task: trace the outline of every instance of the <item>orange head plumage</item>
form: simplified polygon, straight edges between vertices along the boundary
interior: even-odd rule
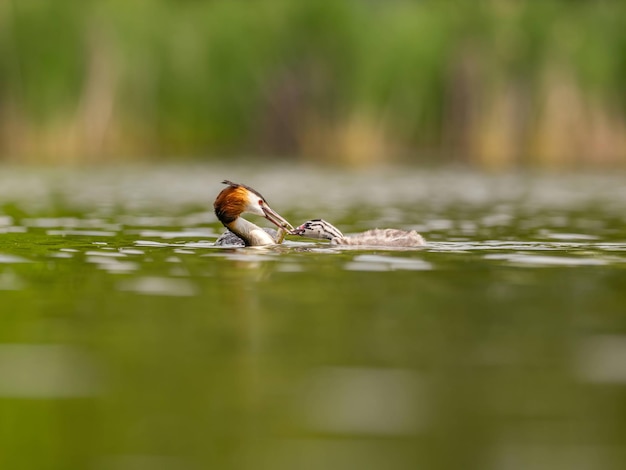
[[[263,216],[280,228],[290,230],[294,228],[281,216],[270,208],[265,199],[259,192],[248,186],[225,180],[221,183],[228,185],[219,194],[214,202],[214,208],[217,218],[227,227],[245,212]]]

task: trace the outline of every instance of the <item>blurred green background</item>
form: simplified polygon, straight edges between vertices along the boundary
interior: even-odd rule
[[[263,1],[124,0],[90,1],[3,0],[0,4],[0,159],[7,161],[56,164],[129,160],[217,159],[234,156],[273,157],[289,160],[360,165],[394,162],[422,164],[467,162],[483,168],[620,166],[626,164],[626,3],[613,1],[467,1],[285,0]]]

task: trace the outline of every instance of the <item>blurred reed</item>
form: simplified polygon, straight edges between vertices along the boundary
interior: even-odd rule
[[[190,0],[31,1],[6,0],[0,4],[0,159],[15,161],[61,163],[138,159],[216,159],[239,154],[357,165],[385,162],[463,162],[491,169],[534,165],[558,168],[597,165],[614,166],[626,164],[626,3],[609,1],[498,1],[472,2],[333,0],[218,1],[202,2]]]

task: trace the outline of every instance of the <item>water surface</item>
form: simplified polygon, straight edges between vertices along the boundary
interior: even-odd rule
[[[238,169],[217,166],[66,170],[2,169],[0,183],[0,467],[50,469],[259,469],[364,469],[465,468],[488,469],[619,469],[626,463],[626,188],[623,175],[484,175],[465,172],[388,169],[366,172],[327,171],[309,168]],[[262,192],[272,206],[294,224],[323,216],[347,234],[377,227],[417,229],[429,242],[423,249],[362,250],[291,238],[279,248],[218,249],[212,244],[222,230],[210,207],[223,178],[249,184]]]

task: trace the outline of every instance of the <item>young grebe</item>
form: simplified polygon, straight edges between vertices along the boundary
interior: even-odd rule
[[[329,223],[321,219],[315,219],[306,222],[288,233],[310,238],[329,239],[331,244],[340,245],[380,246],[409,247],[422,246],[426,243],[423,237],[417,232],[413,230],[409,231],[394,229],[375,229],[346,237],[335,227]]]
[[[222,183],[228,186],[219,193],[214,203],[214,208],[216,216],[228,230],[216,240],[215,245],[222,246],[260,246],[281,243],[285,233],[293,229],[289,222],[269,207],[264,197],[257,191],[245,185],[238,184],[224,179]],[[263,229],[239,216],[245,212],[265,217],[279,228],[278,232],[272,229]]]

